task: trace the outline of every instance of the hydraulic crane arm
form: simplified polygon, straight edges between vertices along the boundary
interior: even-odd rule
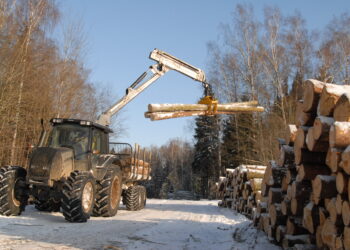
[[[102,125],[106,126],[110,125],[111,117],[115,114],[139,94],[143,91],[149,86],[163,75],[170,70],[174,70],[202,83],[205,90],[205,96],[211,96],[211,89],[210,85],[206,82],[205,75],[204,71],[193,66],[167,53],[157,49],[154,49],[150,54],[149,58],[156,61],[157,63],[151,66],[148,71],[144,72],[130,87],[126,89],[126,95],[119,100],[107,110],[101,114],[96,122]]]

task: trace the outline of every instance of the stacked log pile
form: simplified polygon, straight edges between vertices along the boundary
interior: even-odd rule
[[[219,203],[220,206],[231,208],[243,214],[252,219],[255,213],[257,205],[261,199],[261,186],[263,177],[265,172],[266,166],[254,165],[241,165],[234,169],[226,169],[226,177],[220,177],[219,190],[221,193],[222,200]]]
[[[350,249],[350,182],[350,86],[336,85],[308,79],[304,84],[303,100],[297,102],[296,119],[296,125],[289,125],[285,133],[286,138],[280,141],[280,157],[276,162],[272,161],[267,167],[261,183],[261,198],[256,207],[253,214],[253,220],[255,225],[266,232],[271,239],[279,243],[285,248],[294,247],[300,249]],[[243,195],[235,198],[237,200],[243,199]],[[235,199],[231,202],[235,205]]]

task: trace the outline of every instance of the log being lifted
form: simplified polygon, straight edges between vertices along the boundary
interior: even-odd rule
[[[348,85],[347,85],[326,84],[322,91],[317,110],[318,115],[328,116],[332,116],[336,104],[338,100],[342,95],[346,93],[350,93],[350,86]]]
[[[210,115],[219,114],[225,114],[232,115],[230,114],[257,112],[263,112],[265,108],[258,106],[256,100],[251,102],[236,103],[218,104],[216,112],[208,112],[209,105],[203,104],[148,104],[148,112],[145,113],[145,117],[151,119],[152,121],[183,117],[194,116]]]

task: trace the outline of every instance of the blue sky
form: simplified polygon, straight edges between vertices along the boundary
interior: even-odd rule
[[[232,13],[237,3],[248,3],[253,4],[257,18],[261,20],[264,6],[278,6],[284,15],[293,14],[297,9],[306,20],[309,28],[321,30],[333,17],[350,10],[350,0],[288,0],[261,0],[251,1],[207,0],[147,1],[137,0],[133,1],[103,0],[62,0],[58,2],[61,8],[64,20],[80,20],[83,24],[87,39],[86,60],[86,65],[91,71],[91,81],[98,85],[109,89],[110,94],[116,100],[123,96],[127,87],[154,62],[148,58],[150,52],[156,47],[208,72],[208,62],[207,43],[216,40],[220,35],[220,23],[230,23]],[[125,107],[122,114],[124,126],[127,130],[125,134],[119,136],[118,141],[128,142],[132,144],[136,142],[143,146],[162,145],[172,138],[179,137],[192,142],[193,131],[189,128],[193,118],[183,118],[153,122],[143,117],[149,103],[196,103],[202,95],[201,84],[190,79],[176,72],[169,72],[137,97]]]

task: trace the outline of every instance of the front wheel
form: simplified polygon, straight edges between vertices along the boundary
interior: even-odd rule
[[[63,186],[61,206],[62,208],[63,214],[66,220],[72,222],[86,222],[90,217],[92,213],[95,201],[95,181],[92,175],[88,172],[84,172],[74,171],[70,175],[65,182]]]
[[[113,216],[117,213],[119,206],[121,196],[122,188],[122,173],[118,170],[114,170],[110,169],[112,170],[108,170],[105,176],[97,185],[97,195],[94,210],[94,216],[98,216],[109,217]]]
[[[28,201],[28,187],[25,182],[26,176],[26,171],[24,168],[17,166],[7,166],[0,169],[0,214],[8,216],[13,215],[20,215],[22,211],[24,211],[26,205]]]

